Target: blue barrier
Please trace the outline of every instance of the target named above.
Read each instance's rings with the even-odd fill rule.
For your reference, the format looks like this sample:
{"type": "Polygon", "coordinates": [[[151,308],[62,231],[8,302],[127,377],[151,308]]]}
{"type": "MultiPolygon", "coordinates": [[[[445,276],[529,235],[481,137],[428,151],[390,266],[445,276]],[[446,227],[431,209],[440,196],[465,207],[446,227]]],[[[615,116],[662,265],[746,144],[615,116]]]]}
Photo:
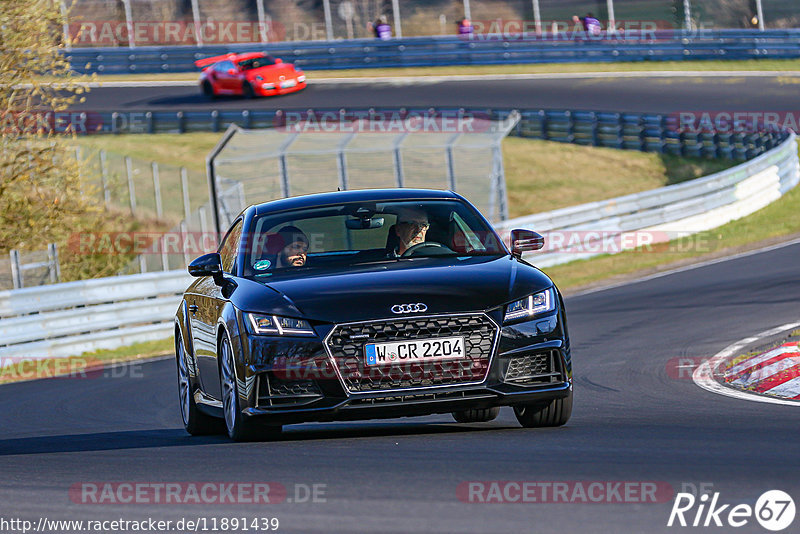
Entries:
{"type": "MultiPolygon", "coordinates": [[[[776,146],[786,138],[787,133],[772,131],[744,131],[740,128],[729,131],[697,131],[681,127],[677,116],[657,114],[535,109],[520,111],[521,119],[511,134],[517,136],[577,144],[696,157],[744,160],[752,158],[776,146]]],[[[427,115],[441,113],[452,116],[460,112],[500,120],[508,116],[513,109],[485,109],[405,108],[286,110],[231,110],[121,113],[111,112],[84,114],[76,121],[89,126],[89,133],[181,133],[199,131],[221,132],[233,124],[249,129],[277,127],[284,124],[286,113],[295,113],[299,116],[306,113],[345,115],[368,114],[387,117],[410,114],[427,115]]]]}
{"type": "Polygon", "coordinates": [[[420,37],[386,41],[368,40],[283,42],[271,44],[250,44],[196,47],[192,46],[117,48],[75,48],[67,53],[75,71],[83,73],[117,74],[128,73],[183,72],[197,71],[194,60],[232,52],[265,51],[307,70],[358,68],[438,66],[560,62],[669,61],[724,59],[729,60],[800,57],[800,30],[701,30],[694,32],[672,31],[645,32],[590,37],[582,33],[558,38],[551,35],[484,35],[466,39],[455,37],[420,37]]]}

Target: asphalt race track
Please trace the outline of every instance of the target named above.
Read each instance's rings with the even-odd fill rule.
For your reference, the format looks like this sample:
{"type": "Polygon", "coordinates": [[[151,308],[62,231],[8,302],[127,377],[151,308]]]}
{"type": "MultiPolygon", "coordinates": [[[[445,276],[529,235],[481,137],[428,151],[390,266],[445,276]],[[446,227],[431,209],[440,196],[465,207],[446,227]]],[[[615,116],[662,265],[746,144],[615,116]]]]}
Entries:
{"type": "Polygon", "coordinates": [[[73,108],[88,111],[192,111],[222,109],[263,109],[420,106],[424,107],[533,108],[576,109],[640,112],[669,113],[680,111],[796,111],[799,78],[790,76],[726,77],[623,78],[613,76],[608,78],[560,79],[527,79],[463,81],[437,81],[377,83],[309,84],[306,89],[298,93],[276,97],[248,100],[238,97],[225,97],[212,101],[202,95],[196,86],[148,87],[102,87],[92,89],[86,96],[86,102],[73,108]]]}
{"type": "MultiPolygon", "coordinates": [[[[676,493],[686,484],[711,484],[723,503],[753,505],[760,493],[780,488],[796,498],[800,495],[798,471],[800,411],[792,407],[751,402],[710,394],[689,380],[670,377],[666,370],[670,358],[711,356],[732,342],[798,318],[800,242],[784,247],[568,299],[567,305],[573,342],[576,405],[569,425],[558,429],[522,430],[507,408],[495,422],[460,426],[447,416],[336,424],[308,424],[289,428],[280,442],[236,444],[220,437],[190,438],[181,428],[177,399],[175,363],[169,360],[124,368],[121,377],[46,380],[0,387],[4,426],[0,447],[0,508],[21,518],[80,519],[170,519],[206,517],[277,517],[284,532],[661,532],[697,529],[666,528],[673,498],[657,504],[485,504],[460,502],[455,489],[466,481],[647,481],[668,483],[676,493]],[[71,502],[68,491],[74,483],[89,482],[280,482],[295,501],[295,485],[325,484],[325,502],[287,502],[269,505],[128,504],[96,505],[71,502]]],[[[764,532],[753,519],[739,532],[764,532]]]]}

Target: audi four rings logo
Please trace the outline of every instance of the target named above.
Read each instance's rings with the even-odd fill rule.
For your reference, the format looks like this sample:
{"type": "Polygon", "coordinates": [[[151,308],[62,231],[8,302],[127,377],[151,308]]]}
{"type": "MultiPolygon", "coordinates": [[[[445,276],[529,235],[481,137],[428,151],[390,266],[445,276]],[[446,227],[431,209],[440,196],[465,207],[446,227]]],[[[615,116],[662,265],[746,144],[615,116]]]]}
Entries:
{"type": "Polygon", "coordinates": [[[391,311],[396,314],[412,313],[419,312],[425,312],[428,308],[426,304],[422,303],[413,303],[411,304],[398,304],[391,307],[391,311]]]}

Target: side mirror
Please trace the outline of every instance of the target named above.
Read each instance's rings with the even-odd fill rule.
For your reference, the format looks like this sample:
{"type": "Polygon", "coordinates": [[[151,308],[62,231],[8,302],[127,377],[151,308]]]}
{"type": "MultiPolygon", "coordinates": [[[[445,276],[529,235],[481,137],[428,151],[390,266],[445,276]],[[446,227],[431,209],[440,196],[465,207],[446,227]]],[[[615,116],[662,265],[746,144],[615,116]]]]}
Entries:
{"type": "Polygon", "coordinates": [[[538,233],[530,230],[522,229],[513,229],[510,235],[512,254],[513,255],[520,258],[523,252],[539,250],[543,248],[545,244],[545,238],[538,233]]]}
{"type": "Polygon", "coordinates": [[[190,263],[188,267],[189,274],[196,277],[213,276],[216,283],[220,283],[222,279],[222,272],[221,259],[219,253],[214,252],[203,255],[197,258],[190,263]]]}
{"type": "Polygon", "coordinates": [[[283,63],[283,60],[279,58],[276,58],[275,61],[276,65],[277,64],[283,63]]]}

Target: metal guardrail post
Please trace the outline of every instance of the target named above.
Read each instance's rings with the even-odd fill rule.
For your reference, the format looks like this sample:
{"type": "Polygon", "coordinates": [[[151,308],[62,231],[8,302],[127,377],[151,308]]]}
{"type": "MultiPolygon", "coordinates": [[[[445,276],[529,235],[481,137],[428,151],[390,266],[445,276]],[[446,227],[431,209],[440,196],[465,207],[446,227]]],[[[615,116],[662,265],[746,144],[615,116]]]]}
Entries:
{"type": "Polygon", "coordinates": [[[49,243],[47,248],[49,268],[49,278],[51,283],[58,283],[60,280],[60,269],[58,251],[57,244],[53,243],[49,243]]]}
{"type": "Polygon", "coordinates": [[[14,249],[9,251],[11,271],[13,285],[14,289],[19,289],[23,287],[23,280],[19,257],[19,252],[14,249]]]}
{"type": "Polygon", "coordinates": [[[135,188],[133,180],[133,176],[132,161],[129,156],[125,156],[125,162],[129,195],[130,207],[131,215],[136,218],[136,209],[137,211],[135,188]]]}
{"type": "Polygon", "coordinates": [[[163,215],[162,200],[160,184],[158,163],[154,161],[151,164],[153,182],[154,190],[154,198],[155,202],[156,214],[158,219],[162,219],[163,215]]]}

